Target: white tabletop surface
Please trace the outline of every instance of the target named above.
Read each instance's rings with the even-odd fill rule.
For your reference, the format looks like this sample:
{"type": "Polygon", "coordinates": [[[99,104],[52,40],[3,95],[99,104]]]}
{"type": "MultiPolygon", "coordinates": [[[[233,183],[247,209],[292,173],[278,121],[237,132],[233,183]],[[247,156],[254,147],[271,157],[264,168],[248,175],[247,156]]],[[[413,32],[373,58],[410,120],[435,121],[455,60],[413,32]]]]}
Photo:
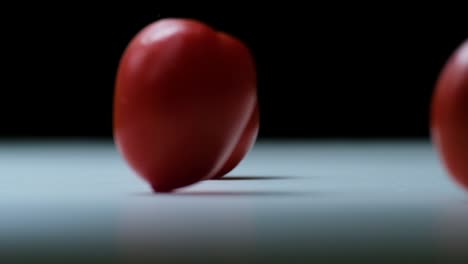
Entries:
{"type": "Polygon", "coordinates": [[[19,261],[70,263],[138,263],[144,260],[159,263],[339,263],[445,263],[457,259],[462,262],[468,260],[468,192],[453,182],[441,165],[429,141],[259,141],[241,164],[223,180],[204,181],[170,194],[155,194],[144,181],[134,174],[117,153],[111,141],[80,141],[19,142],[0,142],[0,263],[19,261]]]}

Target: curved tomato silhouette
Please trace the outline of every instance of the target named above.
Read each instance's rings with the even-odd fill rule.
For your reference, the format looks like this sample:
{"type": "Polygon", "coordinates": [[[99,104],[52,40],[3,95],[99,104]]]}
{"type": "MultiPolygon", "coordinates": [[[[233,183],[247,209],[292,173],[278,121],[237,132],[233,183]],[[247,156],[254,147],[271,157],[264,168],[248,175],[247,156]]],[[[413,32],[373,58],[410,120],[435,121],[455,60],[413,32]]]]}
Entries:
{"type": "Polygon", "coordinates": [[[440,74],[433,97],[432,128],[432,137],[442,160],[451,175],[461,184],[468,188],[468,39],[452,54],[440,74]]]}
{"type": "Polygon", "coordinates": [[[247,47],[239,40],[225,33],[221,33],[201,22],[188,19],[162,19],[143,28],[131,41],[122,56],[118,69],[115,87],[114,110],[114,137],[118,149],[130,166],[151,185],[155,192],[168,192],[212,177],[225,163],[236,146],[256,104],[256,73],[253,58],[247,47]]]}
{"type": "Polygon", "coordinates": [[[224,164],[220,171],[217,172],[213,178],[214,179],[218,179],[222,177],[228,173],[232,170],[243,160],[246,155],[252,148],[257,138],[259,130],[259,108],[258,102],[245,129],[236,147],[228,159],[224,164]]]}

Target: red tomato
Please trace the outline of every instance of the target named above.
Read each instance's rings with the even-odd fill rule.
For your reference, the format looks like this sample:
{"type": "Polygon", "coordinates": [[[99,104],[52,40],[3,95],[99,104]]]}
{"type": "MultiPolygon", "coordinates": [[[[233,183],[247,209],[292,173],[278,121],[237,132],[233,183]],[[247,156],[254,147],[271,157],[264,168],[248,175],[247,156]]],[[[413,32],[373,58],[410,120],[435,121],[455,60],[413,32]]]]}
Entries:
{"type": "Polygon", "coordinates": [[[223,165],[232,153],[238,142],[256,104],[256,72],[253,58],[247,47],[239,40],[224,33],[220,33],[202,22],[186,19],[162,19],[145,27],[131,41],[122,56],[117,73],[114,103],[114,137],[118,149],[130,166],[151,185],[155,192],[168,192],[212,177],[223,165]]]}
{"type": "Polygon", "coordinates": [[[461,184],[468,188],[468,40],[466,40],[454,53],[449,60],[440,74],[437,84],[433,100],[432,125],[432,134],[433,140],[439,151],[441,158],[449,173],[461,184]]]}
{"type": "Polygon", "coordinates": [[[257,138],[259,130],[259,107],[257,103],[254,111],[251,116],[250,120],[241,137],[236,147],[224,165],[218,173],[216,173],[213,179],[217,179],[222,177],[228,173],[232,170],[243,160],[246,155],[252,148],[257,138]]]}

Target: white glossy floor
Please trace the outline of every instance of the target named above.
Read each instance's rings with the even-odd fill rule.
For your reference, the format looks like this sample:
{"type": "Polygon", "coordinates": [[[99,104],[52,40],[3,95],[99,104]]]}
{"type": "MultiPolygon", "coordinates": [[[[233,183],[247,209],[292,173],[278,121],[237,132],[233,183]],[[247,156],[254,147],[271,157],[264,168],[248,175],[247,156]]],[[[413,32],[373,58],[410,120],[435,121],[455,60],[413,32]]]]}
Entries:
{"type": "Polygon", "coordinates": [[[452,181],[441,166],[429,142],[402,141],[382,142],[373,141],[279,142],[259,141],[240,166],[223,180],[201,182],[172,194],[156,194],[127,167],[115,150],[112,142],[78,142],[0,142],[0,258],[12,263],[22,260],[64,263],[137,263],[146,260],[156,263],[333,263],[449,263],[468,260],[468,193],[452,181]]]}

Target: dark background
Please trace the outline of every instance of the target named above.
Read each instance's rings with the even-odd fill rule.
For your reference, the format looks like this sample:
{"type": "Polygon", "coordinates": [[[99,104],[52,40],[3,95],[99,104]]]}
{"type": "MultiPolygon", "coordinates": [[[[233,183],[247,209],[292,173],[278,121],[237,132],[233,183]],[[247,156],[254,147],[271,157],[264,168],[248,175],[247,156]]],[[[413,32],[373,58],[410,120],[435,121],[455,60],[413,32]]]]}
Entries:
{"type": "Polygon", "coordinates": [[[468,35],[468,25],[463,17],[448,14],[442,19],[440,15],[394,11],[386,9],[342,11],[331,9],[280,6],[254,10],[246,7],[235,10],[229,5],[207,9],[167,8],[158,5],[132,6],[115,4],[111,6],[56,6],[36,10],[32,6],[27,10],[3,10],[16,14],[15,18],[3,24],[3,83],[0,107],[2,117],[0,137],[112,137],[112,104],[114,79],[120,56],[131,38],[147,24],[164,17],[188,17],[201,20],[244,41],[251,49],[255,57],[258,69],[261,122],[260,138],[287,137],[291,138],[322,137],[427,137],[429,133],[429,112],[431,95],[439,72],[450,54],[468,35]]]}

